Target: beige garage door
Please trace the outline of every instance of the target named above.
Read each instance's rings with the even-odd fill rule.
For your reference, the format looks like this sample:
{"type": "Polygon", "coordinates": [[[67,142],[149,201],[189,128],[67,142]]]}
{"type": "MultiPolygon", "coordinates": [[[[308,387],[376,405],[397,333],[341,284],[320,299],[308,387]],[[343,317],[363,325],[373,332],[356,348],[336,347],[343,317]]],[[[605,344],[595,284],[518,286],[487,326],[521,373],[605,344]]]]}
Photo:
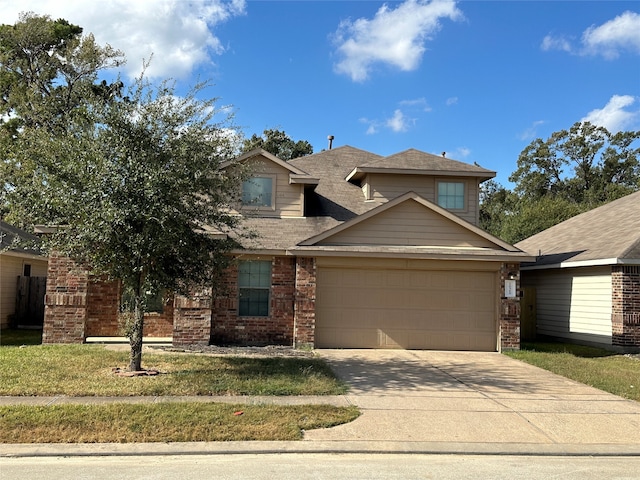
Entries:
{"type": "Polygon", "coordinates": [[[316,348],[387,348],[494,351],[497,343],[496,326],[496,272],[486,272],[373,269],[319,267],[317,274],[316,317],[316,348]]]}

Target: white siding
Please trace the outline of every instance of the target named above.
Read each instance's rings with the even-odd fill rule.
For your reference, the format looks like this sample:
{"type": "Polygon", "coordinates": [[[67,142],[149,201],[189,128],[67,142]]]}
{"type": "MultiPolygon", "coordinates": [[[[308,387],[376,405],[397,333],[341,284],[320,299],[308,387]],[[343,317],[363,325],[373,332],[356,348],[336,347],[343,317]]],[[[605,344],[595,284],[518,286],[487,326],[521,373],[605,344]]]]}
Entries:
{"type": "Polygon", "coordinates": [[[47,260],[26,258],[8,252],[0,255],[0,326],[3,328],[7,327],[9,323],[8,317],[15,312],[15,307],[17,283],[17,277],[23,275],[23,269],[25,264],[31,265],[31,276],[47,276],[47,260]]]}
{"type": "Polygon", "coordinates": [[[610,267],[585,267],[572,269],[559,269],[548,271],[535,271],[523,272],[523,286],[532,286],[536,288],[537,310],[537,330],[539,334],[576,340],[602,343],[610,345],[612,333],[611,322],[612,292],[610,267]]]}

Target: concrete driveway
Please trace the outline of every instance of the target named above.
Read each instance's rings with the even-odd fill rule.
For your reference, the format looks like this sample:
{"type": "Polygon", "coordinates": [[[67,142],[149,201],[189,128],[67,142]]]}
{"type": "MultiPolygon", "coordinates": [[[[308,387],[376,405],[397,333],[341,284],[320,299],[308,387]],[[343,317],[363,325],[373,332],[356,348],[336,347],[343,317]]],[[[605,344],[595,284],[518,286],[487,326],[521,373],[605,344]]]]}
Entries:
{"type": "Polygon", "coordinates": [[[516,453],[529,452],[601,454],[640,454],[640,403],[618,397],[564,378],[497,353],[384,350],[318,350],[319,355],[327,360],[337,374],[352,387],[345,399],[363,410],[363,415],[352,423],[332,428],[306,432],[304,440],[318,442],[360,442],[369,450],[377,441],[381,450],[389,448],[390,444],[403,445],[405,450],[424,449],[426,441],[431,445],[427,450],[516,453]]]}

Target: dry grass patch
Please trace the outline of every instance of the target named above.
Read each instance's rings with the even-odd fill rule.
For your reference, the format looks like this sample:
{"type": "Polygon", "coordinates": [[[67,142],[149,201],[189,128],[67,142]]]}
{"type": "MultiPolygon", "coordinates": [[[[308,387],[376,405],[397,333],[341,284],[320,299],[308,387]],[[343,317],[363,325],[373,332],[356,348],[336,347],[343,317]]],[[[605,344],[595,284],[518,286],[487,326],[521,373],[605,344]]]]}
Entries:
{"type": "Polygon", "coordinates": [[[358,417],[359,413],[356,407],[338,407],[323,405],[283,406],[257,405],[234,405],[214,403],[183,403],[121,404],[103,405],[60,405],[45,407],[22,406],[0,407],[0,443],[119,443],[142,442],[190,442],[205,441],[298,440],[302,438],[304,430],[329,427],[349,422],[358,417]]]}
{"type": "Polygon", "coordinates": [[[579,382],[625,398],[640,401],[640,357],[631,355],[618,354],[600,348],[560,343],[523,343],[522,350],[504,353],[507,355],[579,382]]]}

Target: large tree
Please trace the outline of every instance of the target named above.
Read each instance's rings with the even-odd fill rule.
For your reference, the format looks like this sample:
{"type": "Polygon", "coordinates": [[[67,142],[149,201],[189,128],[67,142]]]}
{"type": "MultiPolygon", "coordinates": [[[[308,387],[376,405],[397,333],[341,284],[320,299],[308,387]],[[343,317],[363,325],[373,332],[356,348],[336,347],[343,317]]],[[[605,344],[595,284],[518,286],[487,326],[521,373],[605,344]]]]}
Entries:
{"type": "Polygon", "coordinates": [[[494,182],[488,182],[482,186],[480,221],[481,226],[489,232],[510,242],[515,243],[578,214],[640,189],[640,131],[629,131],[612,134],[606,129],[587,122],[578,122],[569,129],[555,132],[546,140],[538,138],[525,148],[519,156],[516,169],[508,179],[516,184],[512,191],[494,182]]]}
{"type": "MultiPolygon", "coordinates": [[[[229,119],[216,108],[216,99],[200,100],[205,84],[194,87],[187,95],[179,96],[169,81],[155,86],[140,78],[128,89],[119,84],[98,83],[88,74],[87,88],[74,101],[73,109],[59,108],[58,97],[36,96],[45,114],[34,110],[28,102],[15,101],[13,111],[21,126],[12,136],[5,134],[0,144],[2,157],[7,159],[6,193],[13,212],[25,223],[54,223],[63,227],[50,240],[51,246],[81,262],[94,274],[121,280],[127,297],[132,299],[124,316],[130,319],[127,331],[131,348],[129,370],[141,370],[142,336],[145,306],[150,294],[165,290],[187,294],[198,288],[210,286],[226,263],[226,253],[234,244],[211,234],[237,227],[238,217],[230,213],[230,205],[237,199],[242,170],[229,161],[233,153],[235,135],[229,119]],[[53,128],[44,127],[41,121],[53,119],[53,128]],[[28,166],[29,179],[22,172],[22,166],[28,166]]],[[[74,90],[62,74],[53,72],[44,77],[33,76],[35,84],[42,83],[47,91],[61,83],[69,92],[74,90]]],[[[24,88],[20,80],[4,84],[9,98],[24,88]]]]}
{"type": "Polygon", "coordinates": [[[261,148],[281,159],[286,161],[313,153],[313,147],[308,141],[304,140],[295,141],[284,132],[277,129],[265,129],[262,135],[253,134],[250,139],[245,139],[242,146],[242,152],[247,152],[257,148],[261,148]]]}
{"type": "Polygon", "coordinates": [[[33,210],[48,209],[52,221],[57,215],[54,204],[45,205],[34,184],[39,172],[34,158],[18,154],[33,134],[48,136],[54,141],[57,136],[65,133],[71,125],[90,124],[91,105],[98,99],[109,100],[122,91],[122,82],[98,82],[98,76],[102,70],[120,66],[124,61],[122,53],[108,46],[97,45],[92,35],[82,36],[82,28],[63,19],[53,20],[49,17],[24,12],[15,25],[0,25],[0,159],[0,176],[4,181],[0,186],[0,214],[8,215],[8,219],[17,224],[24,224],[23,218],[14,212],[8,199],[7,192],[13,193],[13,198],[26,197],[33,205],[33,210]]]}

